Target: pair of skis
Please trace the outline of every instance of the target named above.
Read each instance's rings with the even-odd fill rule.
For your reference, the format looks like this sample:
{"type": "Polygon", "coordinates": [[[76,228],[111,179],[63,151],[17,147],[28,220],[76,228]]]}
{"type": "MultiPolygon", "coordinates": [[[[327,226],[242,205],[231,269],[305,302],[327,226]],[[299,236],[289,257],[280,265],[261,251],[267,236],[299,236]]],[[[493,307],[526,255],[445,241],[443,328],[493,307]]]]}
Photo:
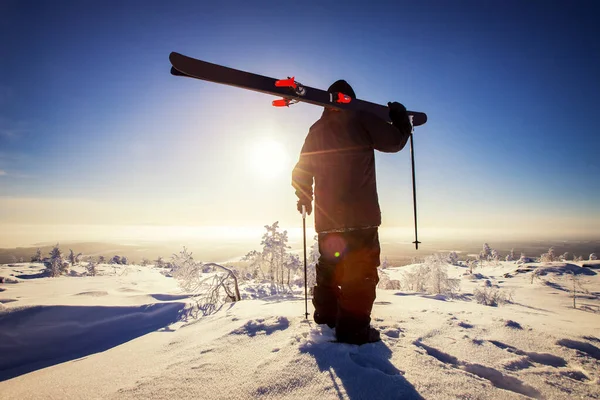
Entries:
{"type": "MultiPolygon", "coordinates": [[[[296,81],[294,77],[279,80],[215,64],[185,56],[176,52],[172,52],[169,57],[172,66],[171,75],[193,78],[236,87],[281,97],[272,102],[272,106],[281,107],[288,106],[300,102],[304,102],[319,106],[343,110],[361,110],[370,112],[385,120],[390,122],[389,107],[358,99],[353,99],[345,94],[337,92],[333,93],[303,85],[296,81]]],[[[414,148],[413,135],[415,126],[419,126],[427,123],[427,115],[421,112],[407,111],[413,128],[410,137],[410,143],[415,231],[415,239],[414,243],[417,250],[419,244],[417,232],[417,217],[414,148]]],[[[306,278],[306,234],[305,221],[306,215],[304,211],[303,216],[304,237],[305,297],[307,297],[306,278]]],[[[306,316],[308,316],[308,310],[306,305],[306,316]]]]}

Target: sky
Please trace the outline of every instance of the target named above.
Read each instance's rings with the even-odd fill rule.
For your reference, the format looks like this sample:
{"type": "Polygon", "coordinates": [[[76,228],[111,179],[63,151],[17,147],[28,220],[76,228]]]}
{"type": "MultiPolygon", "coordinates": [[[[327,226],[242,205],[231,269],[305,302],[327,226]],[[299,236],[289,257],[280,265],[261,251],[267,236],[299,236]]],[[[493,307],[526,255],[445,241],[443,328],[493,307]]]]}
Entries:
{"type": "MultiPolygon", "coordinates": [[[[309,1],[295,2],[5,1],[0,4],[0,246],[14,245],[13,232],[19,232],[19,245],[32,240],[61,240],[60,233],[75,226],[92,226],[107,234],[123,227],[180,227],[210,230],[217,227],[256,229],[278,220],[284,229],[301,227],[290,176],[308,129],[320,116],[322,109],[305,103],[282,109],[271,107],[272,96],[169,75],[171,50],[207,61],[273,77],[293,76],[305,85],[326,89],[335,79],[347,79],[359,98],[383,104],[398,100],[409,109],[428,113],[428,124],[417,128],[414,136],[420,240],[438,236],[600,237],[600,165],[599,156],[600,54],[598,10],[593,1],[559,2],[535,1],[427,1],[417,2],[309,1]]],[[[376,154],[378,185],[384,227],[400,231],[410,243],[413,225],[410,158],[408,146],[398,154],[376,154]]]]}

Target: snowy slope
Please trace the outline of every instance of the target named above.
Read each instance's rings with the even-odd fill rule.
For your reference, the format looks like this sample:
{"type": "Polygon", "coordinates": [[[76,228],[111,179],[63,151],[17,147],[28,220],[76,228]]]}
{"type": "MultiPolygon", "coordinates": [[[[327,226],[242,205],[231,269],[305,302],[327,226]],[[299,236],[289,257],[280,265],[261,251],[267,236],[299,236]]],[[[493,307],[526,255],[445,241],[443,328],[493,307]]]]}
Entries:
{"type": "MultiPolygon", "coordinates": [[[[589,292],[577,301],[589,308],[573,310],[568,290],[569,277],[559,274],[567,265],[555,264],[556,271],[541,277],[553,282],[549,286],[540,278],[531,283],[531,272],[518,272],[513,262],[479,268],[477,279],[465,274],[465,268],[451,267],[450,274],[461,278],[461,296],[455,299],[393,290],[379,290],[373,313],[373,325],[382,330],[382,342],[360,346],[332,343],[334,332],[303,318],[303,297],[287,298],[275,296],[229,304],[216,314],[197,320],[185,320],[186,297],[173,281],[152,268],[132,266],[116,271],[106,267],[103,276],[24,279],[39,271],[28,264],[0,267],[0,274],[20,282],[0,284],[0,301],[5,305],[0,314],[0,397],[4,399],[89,398],[290,399],[517,399],[526,397],[551,399],[600,398],[600,313],[592,311],[600,304],[600,279],[593,269],[586,269],[585,287],[589,292]],[[513,303],[496,307],[483,306],[472,301],[472,292],[487,280],[501,289],[513,292],[513,303]]],[[[392,279],[400,277],[404,269],[387,270],[392,279]]]]}

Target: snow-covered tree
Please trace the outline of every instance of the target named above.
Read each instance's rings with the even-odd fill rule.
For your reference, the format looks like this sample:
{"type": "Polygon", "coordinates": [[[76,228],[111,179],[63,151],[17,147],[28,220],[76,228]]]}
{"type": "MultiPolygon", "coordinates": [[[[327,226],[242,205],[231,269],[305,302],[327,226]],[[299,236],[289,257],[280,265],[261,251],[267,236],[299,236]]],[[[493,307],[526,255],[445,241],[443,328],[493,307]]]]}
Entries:
{"type": "Polygon", "coordinates": [[[316,234],[313,239],[314,241],[312,245],[308,254],[307,261],[307,284],[310,289],[316,284],[316,266],[319,260],[320,256],[319,248],[318,243],[318,237],[316,234]]]}
{"type": "Polygon", "coordinates": [[[98,264],[103,264],[107,261],[106,260],[105,256],[101,255],[98,258],[98,264]]]}
{"type": "Polygon", "coordinates": [[[472,275],[474,271],[479,265],[481,261],[479,259],[477,260],[468,260],[467,262],[467,266],[469,270],[469,273],[472,275]]]}
{"type": "Polygon", "coordinates": [[[385,290],[400,290],[402,286],[400,281],[398,280],[392,280],[386,272],[382,269],[380,269],[379,272],[379,281],[377,287],[377,288],[385,290]]]}
{"type": "Polygon", "coordinates": [[[543,262],[552,262],[557,260],[557,256],[556,255],[553,247],[550,247],[547,253],[543,253],[540,258],[540,261],[543,262]]]}
{"type": "Polygon", "coordinates": [[[68,249],[70,250],[70,253],[68,257],[69,263],[70,263],[72,267],[77,264],[78,264],[82,255],[82,253],[78,253],[76,256],[72,249],[68,249]]]}
{"type": "Polygon", "coordinates": [[[435,254],[426,258],[424,263],[417,266],[408,271],[403,274],[403,285],[406,289],[421,292],[425,292],[433,294],[440,294],[453,295],[458,289],[461,282],[457,279],[451,279],[448,275],[448,265],[445,258],[439,254],[435,254]]]}
{"type": "Polygon", "coordinates": [[[37,250],[35,254],[31,257],[31,262],[42,262],[42,256],[40,248],[37,248],[37,250]]]}
{"type": "Polygon", "coordinates": [[[97,268],[98,264],[92,259],[94,258],[90,258],[87,265],[85,267],[88,273],[88,275],[92,276],[96,276],[98,272],[97,268]]]}
{"type": "Polygon", "coordinates": [[[515,252],[514,254],[514,249],[511,249],[510,253],[506,256],[506,261],[515,261],[516,259],[515,252]]]}
{"type": "Polygon", "coordinates": [[[263,246],[262,257],[266,261],[268,268],[268,276],[272,282],[284,283],[284,262],[287,251],[290,248],[287,244],[288,239],[287,235],[287,231],[280,232],[278,221],[277,221],[271,225],[265,225],[266,232],[263,236],[261,244],[263,246]]]}
{"type": "Polygon", "coordinates": [[[262,266],[263,261],[262,257],[262,253],[254,250],[246,254],[241,260],[249,263],[248,268],[251,278],[255,279],[259,278],[266,279],[262,266]]]}
{"type": "Polygon", "coordinates": [[[120,264],[124,265],[128,265],[129,262],[128,261],[127,257],[123,256],[122,255],[120,262],[120,264]]]}
{"type": "Polygon", "coordinates": [[[591,253],[589,257],[590,262],[591,261],[598,260],[598,258],[596,254],[597,253],[591,253]]]}
{"type": "Polygon", "coordinates": [[[492,261],[497,262],[500,260],[500,256],[499,252],[495,249],[492,249],[491,253],[490,258],[492,261]]]}
{"type": "Polygon", "coordinates": [[[459,259],[458,255],[454,250],[447,255],[447,262],[452,265],[458,265],[458,259],[459,259]]]}
{"type": "MultiPolygon", "coordinates": [[[[286,271],[287,269],[287,279],[286,283],[289,287],[291,284],[292,276],[299,272],[303,268],[303,264],[300,260],[299,256],[295,254],[291,254],[287,253],[285,258],[284,265],[286,271]]],[[[301,275],[303,276],[303,270],[301,275]]]]}
{"type": "Polygon", "coordinates": [[[142,258],[140,265],[143,266],[147,266],[151,263],[149,259],[145,258],[142,258]]]}
{"type": "Polygon", "coordinates": [[[121,264],[121,257],[117,255],[115,255],[110,259],[109,264],[121,264]]]}
{"type": "Polygon", "coordinates": [[[566,261],[573,260],[573,256],[568,252],[564,252],[559,258],[560,261],[566,261]]]}
{"type": "Polygon", "coordinates": [[[381,269],[384,269],[389,268],[389,262],[387,256],[386,256],[381,264],[381,269]]]}
{"type": "Polygon", "coordinates": [[[290,276],[291,273],[290,268],[295,268],[295,262],[290,262],[290,256],[288,252],[289,247],[287,244],[288,240],[287,231],[279,232],[279,224],[276,222],[271,225],[265,225],[266,232],[263,236],[261,241],[262,251],[252,251],[246,254],[243,260],[250,263],[249,267],[253,272],[253,276],[261,275],[265,279],[270,280],[273,284],[280,285],[284,285],[286,281],[286,276],[290,276]]]}
{"type": "Polygon", "coordinates": [[[64,261],[63,255],[60,249],[58,244],[51,250],[49,259],[45,262],[46,272],[50,277],[57,277],[64,273],[68,273],[68,263],[64,261]]]}
{"type": "Polygon", "coordinates": [[[159,268],[164,268],[166,264],[165,263],[164,259],[160,256],[154,261],[155,266],[159,268]]]}
{"type": "Polygon", "coordinates": [[[484,261],[489,260],[491,259],[492,255],[492,250],[488,243],[485,243],[484,242],[482,251],[480,253],[480,260],[484,261]]]}

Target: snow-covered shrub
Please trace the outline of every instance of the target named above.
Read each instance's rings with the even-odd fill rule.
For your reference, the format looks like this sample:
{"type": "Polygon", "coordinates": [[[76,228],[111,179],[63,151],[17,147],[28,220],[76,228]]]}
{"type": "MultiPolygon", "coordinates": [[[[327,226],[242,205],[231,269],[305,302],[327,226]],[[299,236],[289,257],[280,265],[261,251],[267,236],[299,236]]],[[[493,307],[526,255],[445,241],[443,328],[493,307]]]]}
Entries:
{"type": "Polygon", "coordinates": [[[120,264],[123,265],[128,265],[129,263],[127,257],[123,256],[121,258],[120,264]]]}
{"type": "Polygon", "coordinates": [[[42,257],[41,250],[38,248],[35,254],[31,258],[31,262],[42,262],[42,257]]]}
{"type": "Polygon", "coordinates": [[[478,304],[482,304],[488,306],[497,306],[508,302],[512,300],[511,294],[505,292],[493,287],[486,287],[480,288],[476,288],[474,291],[474,299],[478,304]]]}
{"type": "Polygon", "coordinates": [[[191,253],[185,247],[181,252],[172,256],[171,263],[172,268],[171,272],[173,276],[184,290],[194,295],[197,311],[204,315],[208,315],[217,311],[224,303],[239,301],[241,298],[239,291],[237,278],[233,270],[215,263],[205,264],[194,260],[191,253]],[[211,266],[220,272],[205,274],[202,271],[207,264],[211,266]]]}
{"type": "Polygon", "coordinates": [[[518,261],[517,262],[518,265],[528,263],[532,263],[536,261],[532,258],[526,256],[525,253],[521,253],[521,255],[518,261]]]}
{"type": "Polygon", "coordinates": [[[143,266],[147,266],[151,264],[150,260],[146,258],[142,258],[140,265],[143,266]]]}
{"type": "Polygon", "coordinates": [[[591,253],[589,257],[590,262],[591,261],[598,260],[598,258],[596,254],[595,253],[591,253]]]}
{"type": "Polygon", "coordinates": [[[98,258],[98,264],[102,264],[106,263],[106,259],[105,256],[101,255],[98,258]]]}
{"type": "Polygon", "coordinates": [[[160,255],[154,262],[154,265],[159,268],[163,268],[167,265],[166,264],[164,260],[160,255]]]}
{"type": "Polygon", "coordinates": [[[63,255],[60,249],[58,244],[51,250],[49,259],[45,263],[45,271],[48,276],[53,277],[57,277],[63,274],[68,273],[68,263],[64,261],[63,255]]]}
{"type": "Polygon", "coordinates": [[[420,292],[424,292],[432,294],[440,294],[453,295],[459,288],[461,282],[457,279],[452,279],[448,277],[448,265],[444,257],[439,254],[435,254],[426,258],[424,263],[415,267],[411,270],[404,273],[402,284],[403,288],[420,292]]]}
{"type": "Polygon", "coordinates": [[[540,261],[543,262],[552,262],[557,260],[557,256],[556,255],[553,247],[550,247],[547,253],[543,253],[540,258],[540,261]]]}
{"type": "Polygon", "coordinates": [[[114,255],[109,262],[109,264],[121,264],[121,257],[117,255],[114,255]]]}

